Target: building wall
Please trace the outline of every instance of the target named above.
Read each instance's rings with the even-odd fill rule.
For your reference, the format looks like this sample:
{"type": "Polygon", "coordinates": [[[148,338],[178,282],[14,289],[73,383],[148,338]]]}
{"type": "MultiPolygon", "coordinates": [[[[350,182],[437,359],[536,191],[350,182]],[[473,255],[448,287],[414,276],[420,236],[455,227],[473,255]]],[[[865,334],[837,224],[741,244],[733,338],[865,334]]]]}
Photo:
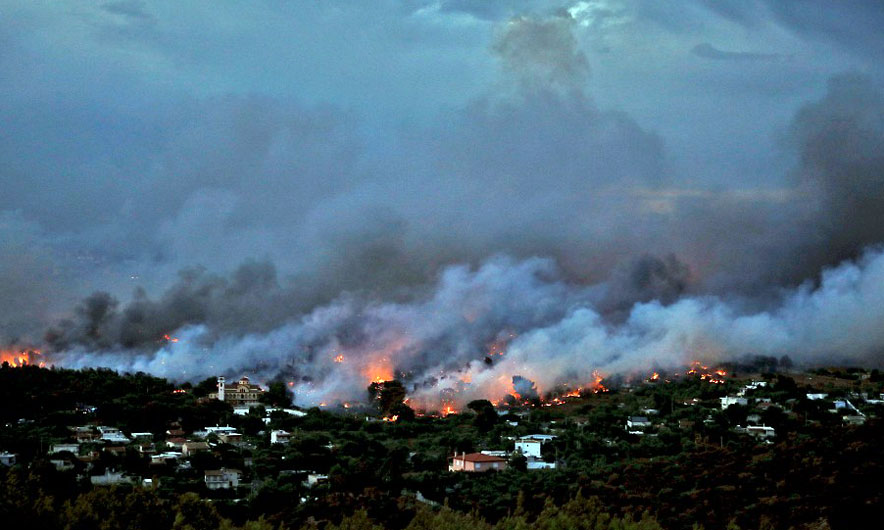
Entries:
{"type": "Polygon", "coordinates": [[[541,442],[537,441],[517,441],[515,444],[515,451],[521,451],[523,455],[527,457],[541,458],[541,442]]]}
{"type": "Polygon", "coordinates": [[[456,457],[452,460],[452,464],[448,467],[450,471],[479,472],[484,472],[494,470],[502,470],[506,469],[506,461],[496,462],[475,462],[468,460],[465,461],[461,458],[456,457]]]}

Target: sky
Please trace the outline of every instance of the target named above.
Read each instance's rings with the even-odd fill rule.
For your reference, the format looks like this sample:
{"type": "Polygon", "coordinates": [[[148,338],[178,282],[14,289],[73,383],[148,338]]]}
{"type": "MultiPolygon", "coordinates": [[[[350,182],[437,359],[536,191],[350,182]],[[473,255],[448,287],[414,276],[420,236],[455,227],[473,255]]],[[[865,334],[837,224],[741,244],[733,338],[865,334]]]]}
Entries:
{"type": "MultiPolygon", "coordinates": [[[[460,350],[463,364],[507,328],[521,337],[560,325],[584,309],[621,334],[642,308],[656,303],[663,312],[688,302],[723,306],[731,317],[786,314],[790,301],[825,293],[825,276],[855,269],[870,275],[884,235],[884,95],[883,6],[878,2],[696,0],[676,3],[630,0],[556,2],[475,0],[181,2],[157,1],[0,2],[0,344],[35,346],[86,366],[100,358],[126,369],[131,356],[157,357],[162,335],[185,330],[198,336],[188,347],[230,359],[227,370],[246,370],[254,361],[231,353],[247,337],[263,339],[347,305],[362,329],[367,308],[398,307],[419,320],[455,270],[491,281],[490,269],[504,277],[539,276],[556,303],[527,317],[519,307],[502,317],[495,301],[488,322],[467,331],[448,321],[408,347],[411,373],[437,368],[437,356],[460,350]],[[472,337],[460,346],[440,337],[453,334],[472,337]]],[[[826,351],[877,363],[884,343],[869,329],[857,347],[833,342],[826,351]]],[[[380,350],[401,339],[355,339],[335,325],[305,343],[383,343],[380,350]]],[[[526,308],[546,298],[520,282],[498,296],[526,296],[526,308]]],[[[714,348],[736,355],[758,346],[730,338],[714,348]]],[[[304,368],[285,368],[312,382],[325,378],[304,368]]],[[[807,343],[797,339],[773,352],[804,348],[807,343]]],[[[282,348],[299,366],[314,363],[282,348]]]]}

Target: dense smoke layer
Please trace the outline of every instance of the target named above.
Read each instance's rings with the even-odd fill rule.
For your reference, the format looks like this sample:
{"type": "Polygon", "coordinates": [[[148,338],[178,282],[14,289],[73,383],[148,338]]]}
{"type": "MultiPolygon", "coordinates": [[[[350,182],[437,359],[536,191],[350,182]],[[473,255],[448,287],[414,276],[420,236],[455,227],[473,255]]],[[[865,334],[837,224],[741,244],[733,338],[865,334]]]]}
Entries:
{"type": "MultiPolygon", "coordinates": [[[[355,108],[380,106],[373,114],[293,97],[295,85],[267,94],[253,87],[192,94],[181,87],[202,86],[203,77],[175,77],[171,87],[154,85],[153,67],[171,73],[213,50],[179,45],[162,8],[105,6],[76,12],[109,75],[92,79],[65,69],[67,57],[33,60],[24,34],[0,21],[0,67],[21,73],[18,84],[0,79],[0,179],[0,344],[40,347],[56,363],[72,366],[105,365],[184,379],[243,374],[291,380],[301,403],[359,398],[370,380],[401,377],[413,396],[434,407],[440,399],[500,396],[517,385],[541,392],[591,381],[593,371],[626,371],[705,357],[718,360],[746,354],[786,354],[806,363],[845,359],[877,365],[884,341],[874,325],[884,226],[884,98],[876,72],[833,75],[822,91],[790,99],[809,71],[828,71],[815,60],[821,42],[838,44],[853,62],[828,59],[835,64],[878,65],[866,52],[882,47],[877,25],[863,22],[856,43],[825,21],[773,3],[701,2],[687,14],[640,2],[580,2],[546,10],[521,2],[517,10],[486,2],[455,1],[405,7],[279,7],[291,25],[314,19],[347,35],[375,35],[360,43],[371,56],[380,36],[392,31],[410,45],[424,36],[446,53],[401,58],[392,72],[425,64],[419,75],[387,78],[355,108]],[[703,94],[751,93],[783,119],[762,123],[749,120],[739,132],[693,118],[738,103],[753,119],[755,104],[719,95],[703,114],[703,99],[678,92],[622,110],[592,97],[615,79],[598,77],[631,67],[632,55],[665,60],[654,72],[674,68],[700,82],[703,94]],[[790,49],[745,49],[695,29],[724,20],[750,31],[791,32],[790,49]],[[481,60],[469,56],[469,71],[484,73],[470,88],[437,57],[462,54],[438,28],[459,30],[458,46],[475,50],[474,33],[483,35],[481,60]],[[423,88],[435,79],[446,99],[411,122],[409,95],[423,88]],[[776,129],[784,169],[742,164],[774,140],[758,131],[776,129]],[[684,161],[723,148],[705,134],[741,139],[728,147],[735,168],[684,161]],[[653,126],[669,105],[683,105],[677,127],[662,132],[653,126]],[[119,55],[142,58],[144,71],[117,70],[119,55]],[[384,106],[378,91],[398,90],[384,106]],[[70,86],[63,94],[43,87],[70,86]],[[673,57],[647,51],[658,46],[673,57]]],[[[335,55],[317,69],[356,74],[335,55]]],[[[879,20],[878,11],[860,6],[849,11],[862,20],[879,20]]],[[[285,25],[283,54],[297,36],[285,25]]],[[[252,7],[269,21],[280,15],[252,7]]],[[[277,65],[280,78],[295,65],[277,65]]]]}
{"type": "Polygon", "coordinates": [[[174,332],[177,341],[140,355],[109,349],[75,348],[64,353],[65,366],[107,365],[124,371],[142,370],[174,378],[194,379],[244,371],[263,380],[281,378],[292,382],[298,404],[360,400],[369,382],[397,377],[405,382],[416,405],[439,408],[445,400],[458,404],[477,398],[500,399],[513,391],[525,397],[558,390],[579,388],[593,381],[593,372],[619,373],[685,365],[694,360],[711,362],[751,355],[788,356],[810,362],[877,363],[884,348],[884,303],[884,252],[876,251],[824,272],[817,288],[809,283],[786,293],[770,310],[748,313],[715,296],[684,297],[667,306],[655,301],[635,304],[623,324],[611,325],[596,311],[594,301],[604,294],[600,286],[579,287],[566,282],[551,260],[495,258],[474,270],[462,265],[445,269],[428,297],[408,303],[383,303],[345,296],[266,333],[220,335],[205,324],[186,326],[174,332]]]}

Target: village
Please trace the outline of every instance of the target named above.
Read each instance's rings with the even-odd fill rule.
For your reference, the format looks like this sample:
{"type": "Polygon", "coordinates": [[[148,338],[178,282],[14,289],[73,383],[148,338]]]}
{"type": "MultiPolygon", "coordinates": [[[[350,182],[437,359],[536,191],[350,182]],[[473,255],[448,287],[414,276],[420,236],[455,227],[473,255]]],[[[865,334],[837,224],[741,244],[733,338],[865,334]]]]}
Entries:
{"type": "MultiPolygon", "coordinates": [[[[124,422],[110,423],[102,411],[109,405],[77,402],[63,416],[82,420],[48,429],[54,434],[34,440],[30,432],[47,417],[20,417],[5,424],[0,442],[0,465],[11,467],[47,465],[89,487],[132,487],[171,492],[192,491],[220,503],[243,503],[286,492],[302,507],[321,506],[328,494],[373,484],[434,507],[475,487],[463,482],[468,476],[537,477],[580,474],[669,458],[688,450],[757,451],[771,449],[803,432],[852,432],[870,422],[876,425],[884,404],[880,374],[860,370],[832,373],[717,375],[690,372],[671,379],[656,373],[642,379],[616,383],[602,392],[585,392],[496,406],[482,399],[451,415],[401,415],[391,422],[390,410],[402,410],[403,403],[388,403],[383,411],[374,403],[331,411],[315,408],[303,410],[280,398],[272,402],[269,391],[243,376],[229,384],[223,376],[197,387],[164,385],[162,397],[182,408],[165,410],[160,429],[134,429],[139,420],[123,413],[124,422]]],[[[2,372],[8,380],[18,369],[5,367],[2,372]]],[[[385,391],[382,383],[373,387],[376,392],[385,391]]]]}

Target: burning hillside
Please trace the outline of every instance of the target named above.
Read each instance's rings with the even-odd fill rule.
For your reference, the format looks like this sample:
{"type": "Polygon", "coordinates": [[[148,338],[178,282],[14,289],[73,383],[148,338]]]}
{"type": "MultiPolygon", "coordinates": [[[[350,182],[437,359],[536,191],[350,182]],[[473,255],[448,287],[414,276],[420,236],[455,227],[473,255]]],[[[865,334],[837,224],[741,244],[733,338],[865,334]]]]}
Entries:
{"type": "MultiPolygon", "coordinates": [[[[656,301],[634,304],[625,321],[612,321],[595,309],[600,286],[567,284],[550,260],[497,258],[476,269],[460,266],[447,268],[429,293],[401,302],[384,302],[370,298],[346,296],[265,332],[238,334],[204,324],[192,324],[162,332],[160,341],[130,349],[120,342],[100,346],[90,343],[67,345],[43,355],[56,364],[71,367],[105,366],[124,371],[143,371],[177,379],[197,380],[223,373],[248,373],[263,381],[286,380],[300,405],[353,403],[363,401],[365,388],[372,382],[401,380],[415,410],[457,410],[476,398],[515,403],[566,398],[569,393],[604,392],[603,376],[639,374],[654,381],[690,376],[719,385],[728,375],[714,366],[750,353],[778,357],[789,354],[806,363],[831,360],[833,354],[859,362],[872,358],[884,342],[879,323],[884,319],[884,253],[878,252],[824,273],[820,286],[812,290],[807,285],[786,294],[766,312],[743,313],[723,298],[686,296],[666,306],[656,301]],[[681,366],[688,367],[678,375],[672,373],[681,366]]],[[[71,324],[95,330],[95,336],[110,337],[100,323],[71,324]]],[[[8,354],[15,364],[34,362],[30,355],[8,354]]],[[[114,323],[112,316],[103,316],[106,327],[114,323]]]]}

